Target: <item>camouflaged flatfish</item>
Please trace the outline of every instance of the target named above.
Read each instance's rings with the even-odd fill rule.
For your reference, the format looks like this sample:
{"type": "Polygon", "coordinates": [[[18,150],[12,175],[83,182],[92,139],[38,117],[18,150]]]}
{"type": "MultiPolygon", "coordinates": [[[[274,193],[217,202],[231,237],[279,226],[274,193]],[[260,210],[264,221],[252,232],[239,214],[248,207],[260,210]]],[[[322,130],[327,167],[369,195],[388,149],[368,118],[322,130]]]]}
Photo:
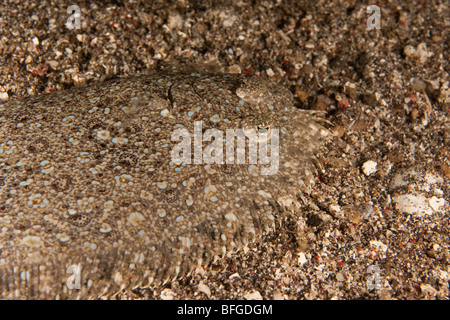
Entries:
{"type": "MultiPolygon", "coordinates": [[[[154,74],[115,80],[80,88],[0,103],[0,297],[4,299],[25,298],[94,298],[111,295],[122,290],[170,280],[187,274],[199,265],[206,265],[212,258],[240,248],[253,239],[273,229],[275,219],[281,214],[295,214],[291,207],[308,191],[315,178],[317,163],[315,156],[327,134],[313,114],[296,108],[290,91],[282,86],[260,78],[237,75],[194,74],[154,74]],[[270,164],[250,161],[250,142],[240,147],[236,138],[236,155],[248,152],[246,163],[209,162],[204,159],[194,160],[194,150],[219,158],[221,154],[217,142],[227,142],[226,129],[237,130],[254,130],[259,138],[263,133],[278,132],[279,148],[275,153],[279,166],[276,174],[261,174],[270,164]],[[204,135],[199,147],[192,138],[192,153],[178,153],[188,158],[174,158],[172,152],[181,141],[174,139],[174,132],[189,132],[193,138],[195,130],[204,135]],[[225,134],[208,136],[209,128],[225,134]]],[[[273,140],[267,150],[275,151],[273,140]]]]}

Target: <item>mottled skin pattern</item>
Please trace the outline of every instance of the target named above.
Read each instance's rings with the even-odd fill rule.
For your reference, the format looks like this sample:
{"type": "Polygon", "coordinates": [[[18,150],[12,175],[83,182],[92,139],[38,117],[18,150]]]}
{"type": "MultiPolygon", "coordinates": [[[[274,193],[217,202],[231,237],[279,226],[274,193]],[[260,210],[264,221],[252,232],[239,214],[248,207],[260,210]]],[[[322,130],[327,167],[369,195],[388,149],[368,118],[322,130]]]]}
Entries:
{"type": "Polygon", "coordinates": [[[260,78],[247,78],[240,75],[156,74],[115,80],[83,88],[39,96],[0,104],[0,298],[94,298],[111,295],[123,289],[130,289],[183,276],[200,264],[206,264],[215,256],[240,248],[249,241],[274,227],[274,221],[280,214],[293,214],[295,205],[312,183],[316,167],[315,156],[326,133],[311,113],[295,108],[290,90],[260,78]],[[274,175],[260,175],[256,169],[261,165],[215,164],[176,164],[171,161],[170,151],[175,142],[171,141],[172,131],[184,127],[193,133],[195,120],[203,120],[203,129],[251,128],[280,130],[279,172],[274,175]],[[75,279],[72,269],[76,264],[82,269],[75,279]],[[68,284],[79,285],[70,289],[68,284]]]}

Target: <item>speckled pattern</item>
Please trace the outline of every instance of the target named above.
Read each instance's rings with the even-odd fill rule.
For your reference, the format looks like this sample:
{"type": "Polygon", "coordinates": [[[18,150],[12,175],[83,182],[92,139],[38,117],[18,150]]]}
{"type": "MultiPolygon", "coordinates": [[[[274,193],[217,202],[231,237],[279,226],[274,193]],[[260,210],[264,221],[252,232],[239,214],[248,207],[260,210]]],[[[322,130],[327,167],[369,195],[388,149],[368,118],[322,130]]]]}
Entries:
{"type": "MultiPolygon", "coordinates": [[[[0,104],[0,298],[93,298],[111,295],[119,291],[179,277],[229,250],[238,249],[253,238],[273,229],[275,219],[282,214],[296,214],[303,192],[308,192],[316,177],[319,164],[315,156],[327,135],[315,114],[295,108],[290,90],[261,78],[249,78],[239,75],[204,75],[194,74],[154,74],[114,80],[80,89],[74,89],[0,104]],[[260,164],[174,164],[169,153],[175,144],[170,138],[175,129],[184,128],[193,133],[195,120],[203,122],[203,130],[210,128],[225,129],[251,126],[255,128],[278,128],[280,137],[279,170],[275,175],[258,175],[260,164]],[[77,264],[82,272],[74,275],[71,270],[77,264]],[[67,284],[80,284],[71,290],[67,284]]],[[[203,148],[212,142],[204,141],[203,148]]]]}

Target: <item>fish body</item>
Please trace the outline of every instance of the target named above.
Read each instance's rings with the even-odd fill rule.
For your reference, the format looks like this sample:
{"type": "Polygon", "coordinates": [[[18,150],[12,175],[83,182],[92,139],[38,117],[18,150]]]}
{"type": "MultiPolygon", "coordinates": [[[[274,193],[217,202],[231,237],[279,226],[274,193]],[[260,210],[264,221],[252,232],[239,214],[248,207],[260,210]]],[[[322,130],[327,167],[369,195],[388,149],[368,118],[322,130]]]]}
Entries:
{"type": "Polygon", "coordinates": [[[205,265],[214,257],[240,248],[253,239],[274,228],[274,222],[279,215],[292,213],[303,192],[308,192],[317,169],[316,155],[327,133],[312,114],[294,107],[292,93],[283,86],[260,78],[228,75],[193,74],[156,74],[117,79],[80,88],[0,103],[0,298],[5,299],[67,299],[108,297],[122,290],[170,280],[187,274],[200,265],[205,265]],[[238,145],[238,135],[248,133],[245,145],[238,145]],[[237,143],[226,143],[235,138],[237,143]]]}

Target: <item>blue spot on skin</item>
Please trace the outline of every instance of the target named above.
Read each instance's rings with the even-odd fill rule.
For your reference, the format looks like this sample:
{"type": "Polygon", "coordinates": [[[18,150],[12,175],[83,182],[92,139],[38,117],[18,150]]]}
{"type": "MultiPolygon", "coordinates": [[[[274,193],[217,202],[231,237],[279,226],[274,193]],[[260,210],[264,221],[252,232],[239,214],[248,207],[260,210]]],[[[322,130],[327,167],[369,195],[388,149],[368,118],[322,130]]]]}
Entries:
{"type": "Polygon", "coordinates": [[[158,184],[158,187],[163,190],[166,189],[167,185],[163,183],[162,184],[158,184]]]}
{"type": "Polygon", "coordinates": [[[219,114],[214,114],[211,118],[211,120],[215,123],[216,123],[220,122],[220,118],[219,114]]]}
{"type": "Polygon", "coordinates": [[[235,106],[237,107],[235,107],[237,111],[240,111],[239,107],[235,106]]]}
{"type": "Polygon", "coordinates": [[[239,100],[239,103],[242,105],[244,105],[244,101],[243,100],[239,100]]]}
{"type": "Polygon", "coordinates": [[[42,204],[38,207],[42,208],[46,207],[46,205],[50,202],[46,199],[43,199],[42,202],[42,204]]]}
{"type": "Polygon", "coordinates": [[[169,163],[170,166],[173,166],[173,162],[171,160],[169,163]]]}
{"type": "Polygon", "coordinates": [[[217,202],[218,200],[218,198],[216,197],[212,197],[211,200],[213,202],[217,202]]]}
{"type": "MultiPolygon", "coordinates": [[[[111,141],[115,144],[119,141],[118,140],[117,138],[113,138],[111,141]]],[[[125,137],[122,142],[125,143],[129,142],[128,141],[127,137],[126,139],[125,137]]]]}
{"type": "Polygon", "coordinates": [[[191,117],[194,115],[194,112],[190,111],[188,111],[188,116],[191,117]]]}
{"type": "Polygon", "coordinates": [[[218,91],[223,91],[225,89],[222,88],[218,88],[218,91]]]}
{"type": "Polygon", "coordinates": [[[169,146],[169,144],[167,143],[163,145],[160,147],[165,148],[169,146]]]}
{"type": "Polygon", "coordinates": [[[275,109],[274,108],[274,106],[272,105],[268,108],[271,110],[275,109]]]}
{"type": "Polygon", "coordinates": [[[181,168],[177,167],[177,169],[176,167],[174,171],[178,172],[181,171],[181,168]]]}
{"type": "Polygon", "coordinates": [[[75,116],[71,115],[67,117],[65,117],[61,120],[64,122],[68,120],[67,118],[73,119],[74,117],[75,116]]]}
{"type": "Polygon", "coordinates": [[[231,102],[227,99],[225,99],[226,104],[227,103],[229,103],[231,102]]]}
{"type": "Polygon", "coordinates": [[[79,161],[81,163],[86,163],[90,161],[90,159],[88,158],[84,159],[86,160],[81,160],[81,158],[79,157],[77,157],[77,161],[79,161]]]}
{"type": "Polygon", "coordinates": [[[163,78],[161,78],[156,81],[159,83],[161,83],[163,80],[163,78]]]}
{"type": "MultiPolygon", "coordinates": [[[[252,164],[252,165],[249,166],[248,169],[249,172],[252,173],[252,170],[255,166],[256,168],[256,166],[252,164]]],[[[258,175],[255,171],[252,175],[256,177],[257,175],[258,177],[258,175]]]]}
{"type": "Polygon", "coordinates": [[[93,174],[98,174],[98,170],[97,172],[94,168],[91,168],[87,169],[93,174]]]}

